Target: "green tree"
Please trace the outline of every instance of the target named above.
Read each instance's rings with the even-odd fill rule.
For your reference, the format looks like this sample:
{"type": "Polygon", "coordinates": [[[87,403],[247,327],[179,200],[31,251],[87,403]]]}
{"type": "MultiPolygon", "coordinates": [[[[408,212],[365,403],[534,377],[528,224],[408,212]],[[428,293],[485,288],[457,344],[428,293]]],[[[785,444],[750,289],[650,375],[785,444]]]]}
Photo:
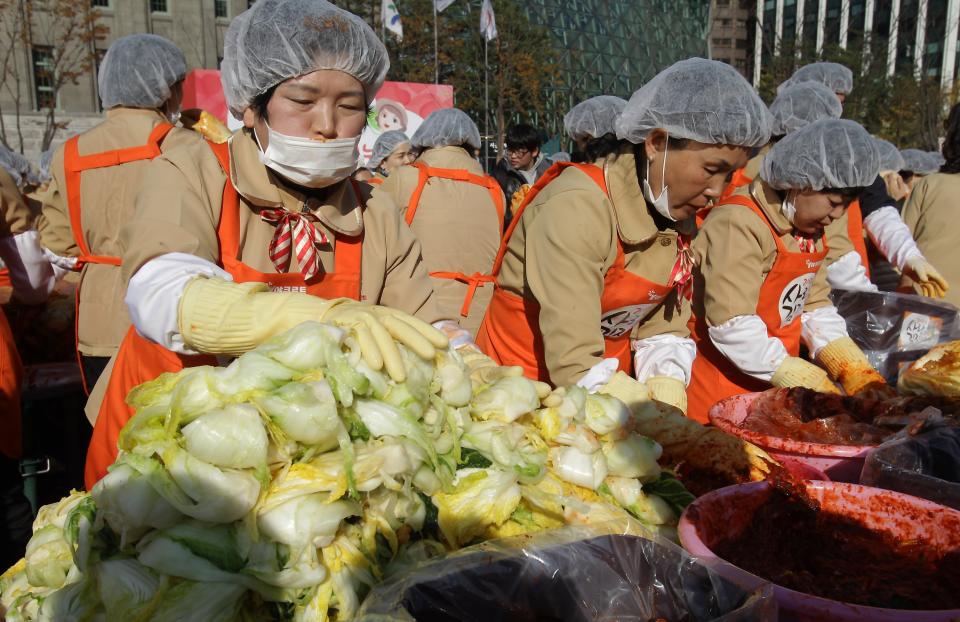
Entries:
{"type": "MultiPolygon", "coordinates": [[[[529,21],[520,4],[513,0],[493,0],[499,37],[489,43],[490,128],[495,144],[502,145],[506,124],[521,120],[537,121],[548,130],[556,130],[559,123],[555,118],[544,124],[547,99],[560,81],[560,72],[547,31],[529,21]]],[[[469,113],[484,132],[484,40],[479,31],[480,0],[457,0],[438,17],[439,83],[454,86],[455,105],[469,113]]],[[[391,61],[389,80],[432,83],[434,79],[434,32],[432,0],[398,0],[404,32],[402,42],[387,31],[385,38],[391,61]]],[[[337,4],[364,18],[380,33],[380,0],[343,0],[337,4]]]]}

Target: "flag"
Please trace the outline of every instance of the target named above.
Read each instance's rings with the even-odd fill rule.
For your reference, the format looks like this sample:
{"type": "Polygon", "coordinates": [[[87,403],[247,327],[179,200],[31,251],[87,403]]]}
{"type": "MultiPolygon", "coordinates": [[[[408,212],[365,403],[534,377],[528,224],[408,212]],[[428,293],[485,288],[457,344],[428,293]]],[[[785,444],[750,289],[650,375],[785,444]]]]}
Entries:
{"type": "Polygon", "coordinates": [[[488,42],[498,37],[494,11],[492,5],[491,0],[484,0],[481,11],[480,22],[480,31],[488,42]]]}
{"type": "Polygon", "coordinates": [[[436,12],[439,13],[443,11],[451,5],[455,0],[434,0],[434,4],[436,12]]]}
{"type": "Polygon", "coordinates": [[[394,0],[382,0],[382,22],[385,29],[395,34],[398,39],[402,41],[403,35],[403,30],[400,15],[394,0]]]}

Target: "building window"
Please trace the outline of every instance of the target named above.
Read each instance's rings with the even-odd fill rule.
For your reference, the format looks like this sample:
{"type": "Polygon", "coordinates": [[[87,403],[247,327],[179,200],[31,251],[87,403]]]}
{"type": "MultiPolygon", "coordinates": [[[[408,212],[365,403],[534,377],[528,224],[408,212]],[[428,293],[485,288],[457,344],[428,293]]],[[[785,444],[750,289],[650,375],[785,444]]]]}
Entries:
{"type": "Polygon", "coordinates": [[[228,12],[228,4],[227,0],[214,0],[214,7],[215,17],[220,18],[225,18],[229,17],[228,12]]]}
{"type": "Polygon", "coordinates": [[[91,6],[93,7],[110,8],[110,0],[91,0],[91,6]]]}
{"type": "Polygon", "coordinates": [[[55,107],[54,85],[54,65],[52,47],[48,46],[32,46],[32,59],[36,104],[38,109],[55,107]]]}
{"type": "Polygon", "coordinates": [[[150,0],[150,11],[156,13],[164,13],[168,12],[168,4],[167,0],[150,0]]]}

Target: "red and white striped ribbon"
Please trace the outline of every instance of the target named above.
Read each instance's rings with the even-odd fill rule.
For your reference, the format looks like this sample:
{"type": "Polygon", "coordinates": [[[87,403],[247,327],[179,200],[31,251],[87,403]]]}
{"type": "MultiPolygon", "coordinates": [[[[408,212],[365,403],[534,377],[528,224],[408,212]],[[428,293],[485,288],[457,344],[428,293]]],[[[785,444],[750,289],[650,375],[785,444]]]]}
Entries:
{"type": "Polygon", "coordinates": [[[319,274],[321,268],[320,258],[317,250],[317,245],[328,243],[328,239],[324,232],[313,225],[318,219],[311,214],[290,212],[282,209],[261,210],[260,216],[263,221],[276,226],[275,232],[269,246],[269,256],[278,272],[289,273],[293,253],[294,251],[306,281],[319,274]]]}
{"type": "Polygon", "coordinates": [[[678,235],[678,253],[676,261],[671,273],[668,285],[677,288],[677,307],[679,308],[683,299],[691,297],[692,281],[694,262],[692,251],[690,245],[688,236],[682,235],[678,235]]]}
{"type": "Polygon", "coordinates": [[[807,253],[812,253],[816,252],[816,240],[805,236],[797,232],[794,232],[794,239],[799,243],[800,252],[807,253]]]}

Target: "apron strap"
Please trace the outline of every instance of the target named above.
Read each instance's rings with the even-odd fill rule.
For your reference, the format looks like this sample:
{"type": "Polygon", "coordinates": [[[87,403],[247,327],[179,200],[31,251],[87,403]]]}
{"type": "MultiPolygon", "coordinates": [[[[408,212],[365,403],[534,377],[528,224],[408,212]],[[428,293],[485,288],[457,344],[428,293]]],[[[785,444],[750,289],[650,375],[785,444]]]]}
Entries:
{"type": "Polygon", "coordinates": [[[160,145],[173,126],[166,122],[156,125],[152,130],[147,141],[144,145],[102,152],[81,156],[78,149],[79,135],[72,137],[64,145],[64,166],[68,211],[74,240],[80,252],[74,269],[79,271],[87,263],[121,266],[121,257],[98,255],[92,253],[84,235],[82,225],[81,192],[81,175],[83,171],[115,166],[129,162],[155,159],[161,152],[160,145]]]}
{"type": "Polygon", "coordinates": [[[498,214],[499,224],[502,231],[505,215],[505,201],[499,185],[496,180],[487,175],[478,175],[462,169],[447,169],[430,167],[421,162],[416,162],[411,165],[417,168],[419,173],[417,186],[411,195],[405,215],[405,221],[408,226],[413,222],[423,192],[429,178],[438,178],[469,183],[487,188],[498,214]]]}

